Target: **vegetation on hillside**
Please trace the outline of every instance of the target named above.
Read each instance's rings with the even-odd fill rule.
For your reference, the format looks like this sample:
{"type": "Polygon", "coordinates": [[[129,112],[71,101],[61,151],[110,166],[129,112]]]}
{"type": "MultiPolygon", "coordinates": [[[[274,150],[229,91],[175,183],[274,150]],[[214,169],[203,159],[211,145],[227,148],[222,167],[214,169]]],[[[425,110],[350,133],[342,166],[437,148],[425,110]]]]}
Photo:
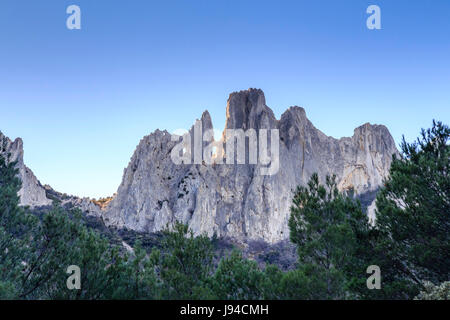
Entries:
{"type": "Polygon", "coordinates": [[[141,241],[135,241],[133,251],[125,250],[120,242],[114,242],[87,225],[80,211],[63,208],[56,202],[51,210],[36,216],[26,208],[20,207],[18,193],[21,186],[14,163],[0,155],[0,299],[414,299],[449,299],[450,240],[449,236],[450,218],[450,164],[449,127],[439,122],[433,122],[433,128],[423,131],[418,141],[410,144],[403,141],[401,157],[393,159],[389,178],[378,194],[377,201],[376,225],[370,225],[360,203],[351,196],[337,192],[335,177],[327,177],[325,184],[321,184],[317,175],[313,175],[306,187],[301,186],[295,191],[289,223],[291,242],[297,246],[298,262],[295,269],[281,270],[277,265],[267,264],[263,269],[254,261],[244,257],[238,249],[217,261],[214,250],[215,240],[203,235],[195,237],[186,225],[178,224],[162,232],[158,245],[146,250],[141,241]],[[381,289],[367,289],[367,266],[378,266],[381,272],[381,289]],[[80,268],[80,289],[69,289],[67,268],[74,265],[80,268]]]}

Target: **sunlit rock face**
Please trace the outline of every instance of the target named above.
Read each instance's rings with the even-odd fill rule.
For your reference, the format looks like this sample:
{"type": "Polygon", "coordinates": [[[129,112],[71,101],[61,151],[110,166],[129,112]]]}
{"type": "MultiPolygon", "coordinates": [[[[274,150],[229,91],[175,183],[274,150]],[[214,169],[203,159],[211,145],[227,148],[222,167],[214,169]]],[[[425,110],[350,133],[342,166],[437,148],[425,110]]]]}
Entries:
{"type": "MultiPolygon", "coordinates": [[[[388,174],[393,154],[398,152],[393,139],[386,126],[366,124],[356,128],[352,137],[337,139],[325,135],[308,120],[304,108],[291,107],[277,120],[270,108],[266,106],[264,93],[256,88],[233,93],[229,96],[226,112],[226,129],[254,129],[260,139],[262,130],[277,130],[279,167],[275,174],[260,174],[267,165],[262,163],[250,164],[246,154],[246,164],[222,164],[215,157],[212,165],[206,160],[177,165],[171,157],[172,152],[181,142],[172,140],[168,132],[158,130],[141,140],[124,172],[117,194],[101,215],[107,224],[147,232],[159,231],[178,220],[189,225],[196,234],[205,233],[209,235],[227,236],[239,239],[258,239],[272,243],[289,238],[288,222],[292,196],[297,185],[305,185],[313,173],[317,172],[323,183],[326,175],[336,174],[339,190],[353,190],[358,195],[367,194],[378,189],[388,174]]],[[[201,127],[204,132],[213,127],[210,116],[206,110],[189,133],[194,137],[194,127],[201,127]]],[[[193,159],[195,151],[193,142],[190,151],[193,159]]],[[[220,144],[227,140],[224,130],[220,144]]],[[[226,146],[221,154],[226,162],[226,146]]],[[[268,139],[268,151],[274,142],[268,139]]],[[[204,147],[209,141],[201,142],[204,147]]]]}
{"type": "Polygon", "coordinates": [[[208,161],[204,152],[212,138],[206,138],[198,144],[194,140],[200,129],[200,138],[206,132],[213,129],[210,114],[206,111],[190,130],[191,144],[181,146],[189,155],[187,163],[177,164],[172,158],[174,149],[180,146],[180,141],[174,139],[168,132],[158,130],[141,140],[126,169],[116,195],[106,208],[102,209],[87,198],[64,196],[47,186],[43,187],[23,161],[23,144],[20,138],[13,141],[0,133],[0,151],[3,156],[9,155],[8,161],[15,161],[23,184],[20,192],[21,204],[33,207],[49,206],[51,195],[59,199],[63,205],[69,203],[82,209],[85,214],[99,216],[109,225],[147,232],[158,231],[178,221],[188,224],[196,234],[205,233],[245,240],[262,240],[272,243],[289,238],[288,222],[292,196],[297,185],[306,185],[312,173],[317,172],[323,183],[326,175],[336,174],[339,190],[351,190],[368,202],[368,215],[373,220],[374,205],[373,198],[388,174],[392,155],[398,152],[387,128],[381,125],[365,124],[355,129],[352,137],[337,139],[327,136],[319,130],[308,120],[304,109],[299,107],[289,107],[278,121],[270,108],[266,106],[264,94],[261,90],[251,89],[230,94],[226,110],[226,123],[221,140],[214,142],[220,147],[208,161]],[[250,163],[250,141],[244,144],[244,164],[238,164],[238,152],[227,158],[227,132],[240,129],[247,134],[253,129],[257,140],[257,158],[261,161],[261,141],[266,141],[270,156],[270,164],[259,161],[250,163]],[[269,134],[276,130],[276,153],[272,148],[275,140],[269,134]],[[266,169],[270,166],[276,169],[268,175],[266,169]],[[273,167],[275,156],[278,160],[277,165],[273,167]],[[269,133],[263,139],[263,130],[269,133]]]}
{"type": "Polygon", "coordinates": [[[24,152],[22,139],[18,138],[12,141],[0,132],[0,154],[9,162],[17,162],[16,167],[19,171],[19,176],[22,182],[22,186],[19,192],[20,200],[20,204],[24,206],[36,207],[37,206],[45,206],[51,204],[51,200],[46,197],[46,193],[44,188],[37,179],[31,170],[24,165],[23,156],[24,152]]]}

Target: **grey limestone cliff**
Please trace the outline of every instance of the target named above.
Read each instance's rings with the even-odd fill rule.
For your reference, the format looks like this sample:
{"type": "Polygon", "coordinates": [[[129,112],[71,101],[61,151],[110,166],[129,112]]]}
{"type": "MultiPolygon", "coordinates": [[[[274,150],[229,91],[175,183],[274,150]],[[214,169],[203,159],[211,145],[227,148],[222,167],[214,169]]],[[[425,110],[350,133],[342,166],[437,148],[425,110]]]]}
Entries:
{"type": "MultiPolygon", "coordinates": [[[[291,106],[278,121],[270,108],[266,106],[264,93],[256,88],[230,94],[226,111],[226,129],[256,129],[277,129],[279,133],[279,170],[273,175],[260,174],[263,164],[234,164],[206,163],[176,164],[171,158],[172,149],[180,143],[172,140],[168,132],[158,130],[142,139],[123,174],[123,179],[114,198],[101,214],[107,224],[147,232],[158,231],[177,220],[187,224],[197,234],[205,232],[209,235],[215,234],[240,239],[255,239],[272,243],[289,238],[288,223],[292,194],[297,185],[305,185],[312,174],[316,171],[323,180],[327,174],[336,174],[340,190],[353,190],[357,195],[374,194],[388,174],[392,156],[397,150],[393,139],[385,126],[365,124],[355,129],[352,137],[337,139],[325,135],[308,120],[304,108],[291,106]]],[[[204,131],[213,127],[210,116],[206,110],[195,126],[201,126],[204,131]]],[[[227,139],[224,132],[220,143],[227,139]]]]}
{"type": "Polygon", "coordinates": [[[23,148],[23,143],[22,139],[18,138],[12,141],[0,132],[0,154],[5,158],[7,162],[16,162],[16,167],[19,171],[19,176],[22,182],[22,186],[19,192],[20,200],[21,205],[34,207],[35,206],[43,206],[51,204],[51,200],[47,199],[45,190],[33,173],[24,163],[23,156],[24,153],[23,148]]]}

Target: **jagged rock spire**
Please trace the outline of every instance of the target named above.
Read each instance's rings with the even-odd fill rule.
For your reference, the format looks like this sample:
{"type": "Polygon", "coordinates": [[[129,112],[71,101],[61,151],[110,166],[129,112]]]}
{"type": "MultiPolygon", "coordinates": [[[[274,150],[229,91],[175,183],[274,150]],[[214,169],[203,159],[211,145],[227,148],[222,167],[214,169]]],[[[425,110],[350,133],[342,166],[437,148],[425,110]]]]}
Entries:
{"type": "MultiPolygon", "coordinates": [[[[280,168],[277,174],[269,176],[259,175],[257,169],[260,165],[245,164],[239,165],[175,164],[171,161],[170,152],[174,146],[167,132],[157,131],[141,141],[125,171],[122,182],[115,197],[104,215],[109,224],[126,227],[142,231],[154,232],[177,220],[187,223],[196,234],[204,233],[238,238],[259,239],[271,242],[287,239],[289,235],[287,223],[289,218],[292,193],[296,186],[307,182],[312,173],[317,172],[322,180],[328,174],[336,174],[341,189],[353,189],[358,194],[374,193],[381,184],[383,179],[388,175],[392,154],[397,152],[393,139],[384,126],[366,124],[356,129],[353,137],[337,139],[325,135],[308,120],[304,108],[291,107],[277,120],[270,108],[266,106],[264,93],[259,89],[250,89],[230,94],[227,104],[225,129],[278,129],[280,140],[279,158],[280,168]]],[[[203,129],[212,127],[211,117],[206,110],[200,119],[203,129]]]]}

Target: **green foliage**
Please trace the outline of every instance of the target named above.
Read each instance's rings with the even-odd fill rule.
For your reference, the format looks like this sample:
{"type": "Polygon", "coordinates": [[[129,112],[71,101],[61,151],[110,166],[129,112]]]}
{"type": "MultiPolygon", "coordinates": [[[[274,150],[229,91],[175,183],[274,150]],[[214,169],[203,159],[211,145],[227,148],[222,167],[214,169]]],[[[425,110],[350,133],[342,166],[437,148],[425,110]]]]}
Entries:
{"type": "Polygon", "coordinates": [[[410,144],[403,141],[401,159],[394,157],[389,178],[377,196],[377,215],[375,227],[361,233],[358,241],[359,246],[353,266],[349,270],[353,275],[349,288],[356,293],[356,297],[366,299],[411,299],[424,289],[423,281],[430,280],[436,283],[449,279],[449,220],[450,210],[448,198],[450,193],[448,172],[449,166],[448,126],[433,122],[433,128],[422,131],[422,136],[416,143],[410,144]],[[379,265],[382,275],[382,290],[367,290],[364,285],[365,279],[358,277],[368,265],[379,265]]]}
{"type": "Polygon", "coordinates": [[[67,212],[56,204],[51,211],[44,216],[42,221],[32,234],[33,241],[29,243],[31,253],[26,261],[26,265],[19,277],[21,286],[19,297],[27,299],[107,299],[128,297],[126,292],[117,292],[121,288],[127,284],[126,278],[121,275],[127,275],[127,268],[131,268],[131,264],[125,265],[129,256],[120,252],[118,248],[110,246],[108,242],[97,233],[89,229],[82,223],[81,214],[78,210],[67,212]],[[81,271],[81,290],[68,290],[66,282],[69,275],[65,272],[70,265],[77,265],[81,271]]]}
{"type": "Polygon", "coordinates": [[[116,255],[114,260],[117,262],[109,266],[108,271],[113,279],[114,284],[111,296],[112,299],[154,299],[158,297],[157,293],[155,292],[156,286],[156,276],[154,272],[154,267],[149,256],[142,246],[139,240],[133,248],[133,256],[125,255],[124,259],[118,254],[116,255]]]}
{"type": "Polygon", "coordinates": [[[424,286],[425,290],[420,292],[418,296],[413,299],[416,300],[450,300],[450,281],[446,281],[439,285],[434,285],[430,282],[425,282],[424,286]]]}
{"type": "Polygon", "coordinates": [[[309,290],[315,290],[314,283],[305,273],[301,268],[284,272],[274,265],[268,265],[264,272],[263,288],[264,294],[263,299],[280,300],[301,300],[312,299],[314,292],[309,290]]]}
{"type": "Polygon", "coordinates": [[[244,259],[240,251],[233,250],[230,256],[221,260],[213,279],[213,285],[215,293],[219,299],[236,300],[252,300],[261,299],[263,295],[263,291],[262,284],[264,276],[263,272],[261,271],[255,261],[244,259]]]}
{"type": "Polygon", "coordinates": [[[187,226],[180,223],[176,223],[173,231],[165,230],[161,250],[154,249],[151,255],[151,260],[157,275],[159,298],[166,299],[188,299],[211,298],[211,292],[208,288],[207,284],[208,278],[212,270],[213,249],[210,239],[204,235],[196,237],[192,233],[187,226]]]}
{"type": "Polygon", "coordinates": [[[361,231],[368,229],[368,218],[362,211],[360,203],[339,193],[336,186],[335,177],[326,176],[326,186],[319,184],[318,174],[313,174],[306,188],[299,185],[294,196],[289,223],[291,241],[297,245],[301,273],[290,275],[297,280],[304,279],[305,285],[309,287],[309,298],[320,299],[342,299],[346,298],[347,287],[346,270],[353,260],[358,249],[358,235],[361,231]]]}
{"type": "Polygon", "coordinates": [[[20,199],[18,193],[21,187],[21,180],[17,177],[18,171],[15,167],[17,163],[9,161],[2,156],[3,150],[0,146],[0,253],[0,296],[4,298],[17,298],[20,284],[18,280],[24,267],[25,262],[31,253],[28,244],[30,241],[30,234],[36,219],[31,216],[26,214],[25,209],[19,207],[19,203],[20,199]]]}
{"type": "Polygon", "coordinates": [[[18,296],[15,285],[11,282],[0,282],[0,300],[9,300],[16,299],[18,296]]]}
{"type": "MultiPolygon", "coordinates": [[[[19,205],[20,200],[18,195],[21,185],[15,163],[4,158],[4,149],[0,147],[0,299],[303,299],[412,299],[449,299],[449,280],[450,243],[449,239],[450,191],[449,167],[450,149],[448,142],[450,129],[441,123],[433,123],[433,128],[422,132],[422,137],[415,143],[409,144],[403,141],[401,159],[394,158],[389,178],[377,196],[377,215],[375,226],[371,226],[359,202],[350,195],[338,192],[334,177],[327,177],[324,185],[319,184],[318,174],[313,174],[306,188],[299,186],[294,195],[289,224],[291,241],[297,246],[298,266],[295,270],[283,271],[272,264],[263,269],[254,261],[246,258],[236,249],[215,264],[214,247],[218,241],[216,234],[211,240],[206,235],[194,236],[187,226],[179,223],[164,231],[159,248],[147,253],[139,240],[129,252],[120,245],[115,245],[85,224],[80,210],[67,210],[55,202],[51,210],[38,217],[19,205]],[[372,264],[381,268],[381,290],[369,290],[366,285],[367,275],[366,270],[372,264]],[[71,265],[79,266],[81,273],[81,290],[67,289],[67,268],[71,265]],[[431,283],[442,283],[438,287],[431,283]]],[[[266,256],[266,263],[271,263],[279,253],[271,250],[266,256]]]]}
{"type": "MultiPolygon", "coordinates": [[[[358,203],[337,191],[334,178],[327,177],[325,187],[319,184],[317,175],[312,176],[307,188],[299,187],[294,197],[289,224],[291,233],[291,241],[298,245],[299,266],[296,274],[291,274],[289,282],[299,282],[298,287],[307,288],[303,293],[299,292],[297,296],[312,299],[410,299],[416,295],[423,286],[423,280],[429,280],[438,283],[449,279],[450,243],[449,239],[450,191],[449,167],[450,149],[448,142],[450,129],[439,122],[433,122],[433,128],[422,131],[422,137],[415,143],[409,144],[403,141],[401,159],[394,157],[389,178],[377,196],[377,215],[375,227],[370,226],[358,203]],[[368,290],[366,284],[366,268],[371,265],[378,265],[382,273],[382,290],[368,290]]],[[[289,292],[289,288],[284,288],[285,292],[289,292]]]]}
{"type": "Polygon", "coordinates": [[[0,253],[0,299],[100,299],[150,297],[146,291],[135,288],[141,282],[146,282],[148,278],[132,278],[136,273],[137,264],[141,265],[143,258],[142,251],[136,250],[137,254],[131,263],[128,254],[121,252],[118,247],[112,246],[96,232],[88,228],[83,224],[80,210],[68,212],[56,203],[40,220],[25,209],[19,206],[19,199],[18,195],[21,185],[14,162],[9,163],[0,155],[0,253]],[[77,265],[81,270],[81,290],[68,290],[66,282],[69,275],[65,272],[70,265],[77,265]]]}
{"type": "Polygon", "coordinates": [[[361,229],[357,236],[357,249],[351,262],[346,269],[349,293],[351,299],[367,299],[371,300],[376,299],[409,299],[417,294],[417,289],[415,284],[405,277],[402,271],[402,265],[397,262],[385,249],[383,244],[386,240],[385,235],[373,228],[365,229],[361,229]],[[366,273],[367,267],[373,265],[380,267],[381,273],[381,290],[368,290],[366,281],[369,274],[366,273]]]}
{"type": "Polygon", "coordinates": [[[420,138],[415,143],[407,144],[403,138],[401,159],[393,159],[390,172],[390,178],[377,196],[377,228],[382,235],[382,240],[379,245],[381,250],[387,253],[391,259],[402,273],[404,278],[416,283],[416,290],[422,287],[422,281],[426,280],[436,283],[447,281],[450,277],[450,162],[450,147],[448,143],[450,132],[450,128],[440,122],[433,122],[433,127],[427,130],[423,130],[420,138]]]}

